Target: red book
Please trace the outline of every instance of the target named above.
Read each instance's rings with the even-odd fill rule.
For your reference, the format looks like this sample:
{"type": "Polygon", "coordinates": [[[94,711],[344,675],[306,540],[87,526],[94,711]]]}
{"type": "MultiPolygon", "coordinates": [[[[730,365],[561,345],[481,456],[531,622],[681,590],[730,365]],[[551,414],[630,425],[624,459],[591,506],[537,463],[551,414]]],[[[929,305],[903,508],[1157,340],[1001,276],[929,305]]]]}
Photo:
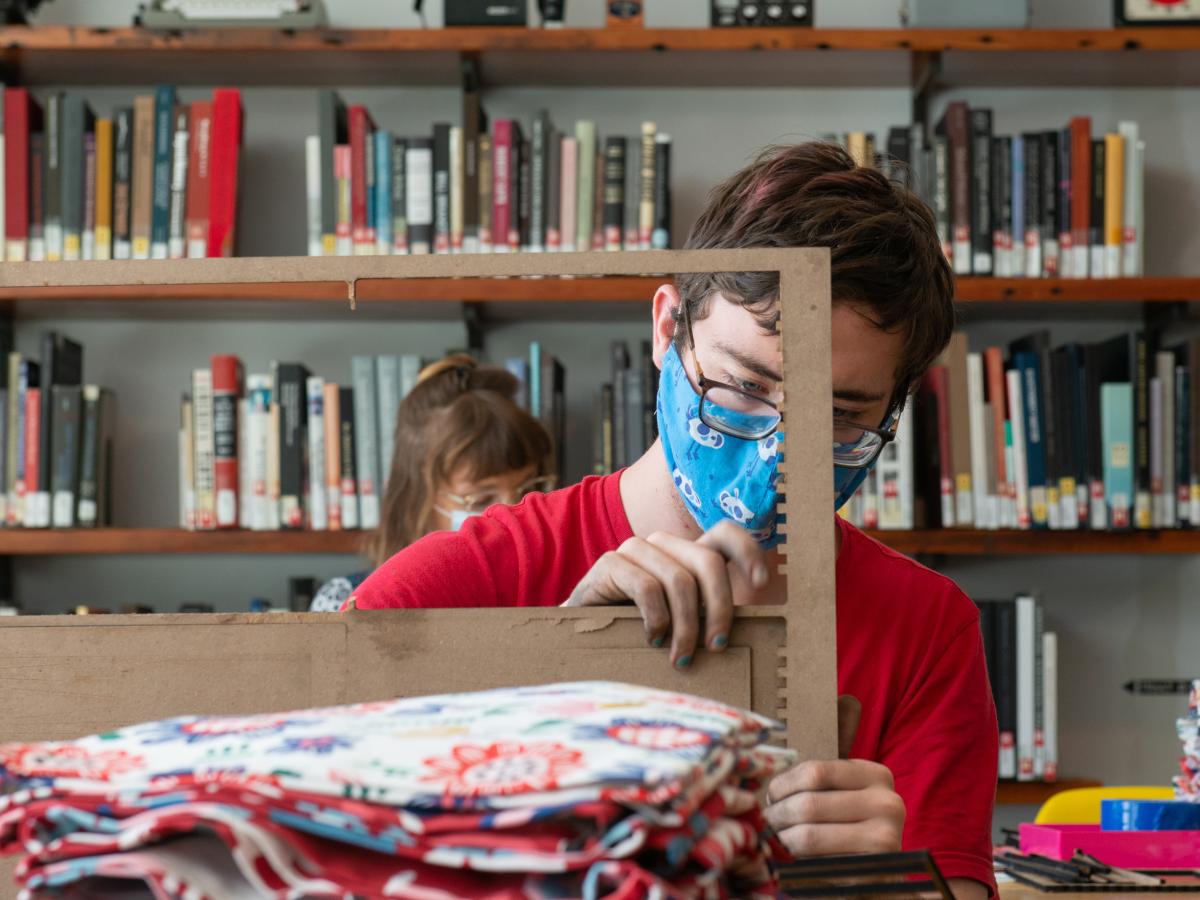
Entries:
{"type": "Polygon", "coordinates": [[[1007,388],[1004,369],[1003,352],[1000,347],[987,347],[984,352],[985,378],[988,401],[991,403],[994,428],[993,438],[996,473],[997,493],[1003,505],[1012,494],[1005,458],[1005,425],[1007,418],[1006,394],[1007,388]]]}
{"type": "Polygon", "coordinates": [[[1071,271],[1075,277],[1085,277],[1088,271],[1088,258],[1092,179],[1091,174],[1092,149],[1090,116],[1077,116],[1070,120],[1071,144],[1070,174],[1071,178],[1070,193],[1072,241],[1074,257],[1071,271]]]}
{"type": "Polygon", "coordinates": [[[3,235],[7,261],[22,261],[28,258],[28,245],[30,214],[30,198],[29,175],[30,171],[29,144],[30,133],[42,131],[42,109],[24,88],[8,88],[3,90],[4,110],[5,162],[4,169],[5,234],[3,235]]]}
{"type": "Polygon", "coordinates": [[[239,478],[238,456],[239,448],[238,421],[238,403],[243,393],[244,374],[240,359],[231,355],[214,355],[211,360],[213,392],[213,419],[214,481],[217,529],[236,528],[238,524],[239,478]]]}
{"type": "Polygon", "coordinates": [[[186,192],[185,226],[187,245],[187,257],[192,258],[205,257],[208,245],[210,194],[210,155],[213,106],[212,101],[197,101],[191,104],[190,113],[189,159],[186,192]]]}
{"type": "Polygon", "coordinates": [[[513,121],[509,119],[499,119],[494,123],[492,140],[493,150],[493,194],[492,198],[493,248],[496,252],[507,252],[509,248],[507,223],[511,222],[512,191],[513,187],[511,178],[513,153],[513,121]]]}
{"type": "MultiPolygon", "coordinates": [[[[26,391],[26,408],[25,412],[26,426],[24,435],[25,441],[25,479],[23,483],[32,487],[23,491],[23,501],[26,505],[23,520],[26,524],[41,524],[38,515],[31,515],[31,506],[36,506],[35,501],[40,474],[40,448],[41,390],[37,387],[28,387],[26,391]]],[[[46,520],[45,525],[51,524],[46,520]]]]}
{"type": "Polygon", "coordinates": [[[243,134],[243,109],[240,91],[236,89],[218,89],[214,91],[210,152],[209,227],[207,246],[207,257],[228,257],[234,255],[234,249],[241,145],[243,134]]]}
{"type": "Polygon", "coordinates": [[[352,239],[355,253],[363,252],[370,244],[366,194],[367,186],[367,141],[371,140],[376,126],[365,106],[355,105],[348,109],[348,123],[351,157],[351,225],[352,239]]]}

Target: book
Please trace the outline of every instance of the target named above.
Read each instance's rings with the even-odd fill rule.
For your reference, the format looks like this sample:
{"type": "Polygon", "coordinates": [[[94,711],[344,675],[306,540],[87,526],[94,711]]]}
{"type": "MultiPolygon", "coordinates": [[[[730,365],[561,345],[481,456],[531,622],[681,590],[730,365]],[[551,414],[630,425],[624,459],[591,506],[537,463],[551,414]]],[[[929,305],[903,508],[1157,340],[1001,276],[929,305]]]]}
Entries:
{"type": "Polygon", "coordinates": [[[53,421],[53,457],[45,462],[52,468],[51,478],[52,502],[52,527],[57,528],[74,528],[77,508],[77,486],[79,482],[80,446],[80,430],[82,406],[81,387],[77,385],[65,385],[59,384],[45,388],[52,395],[53,421]]]}
{"type": "Polygon", "coordinates": [[[357,529],[360,523],[357,471],[357,449],[355,433],[356,407],[353,387],[338,387],[338,393],[340,448],[340,484],[341,522],[344,529],[357,529]]]}
{"type": "Polygon", "coordinates": [[[52,522],[41,520],[37,502],[37,493],[27,487],[37,485],[43,471],[52,468],[52,460],[41,461],[38,437],[41,423],[41,397],[42,389],[35,385],[29,386],[28,381],[24,393],[24,418],[21,460],[22,479],[24,506],[22,516],[23,524],[27,527],[48,527],[52,522]]]}
{"type": "MultiPolygon", "coordinates": [[[[5,261],[6,241],[7,230],[5,223],[6,200],[5,195],[5,185],[7,174],[4,149],[5,139],[4,130],[5,89],[2,81],[0,84],[0,262],[5,261]]],[[[0,522],[3,518],[2,510],[0,511],[0,522]]]]}
{"type": "Polygon", "coordinates": [[[931,205],[934,213],[937,232],[945,257],[953,266],[953,233],[950,188],[950,162],[949,139],[943,134],[936,134],[932,140],[931,152],[933,195],[931,205]]]}
{"type": "Polygon", "coordinates": [[[577,217],[578,165],[578,143],[575,137],[563,136],[561,143],[560,215],[561,231],[561,249],[565,252],[575,251],[577,217]]]}
{"type": "Polygon", "coordinates": [[[400,378],[400,359],[393,355],[382,355],[375,358],[375,363],[378,434],[377,442],[378,452],[377,470],[379,474],[379,495],[384,496],[391,470],[397,417],[401,399],[400,378]]]}
{"type": "Polygon", "coordinates": [[[1006,371],[1006,395],[1009,413],[1006,435],[1006,453],[1011,453],[1011,463],[1006,459],[1006,468],[1013,473],[1011,481],[1015,489],[1015,522],[1017,528],[1028,529],[1032,527],[1031,502],[1030,494],[1031,484],[1027,462],[1026,423],[1024,404],[1025,390],[1021,371],[1014,367],[1006,371]]]}
{"type": "MultiPolygon", "coordinates": [[[[34,393],[41,384],[40,368],[37,362],[16,355],[17,373],[15,380],[17,387],[15,401],[17,409],[14,436],[15,479],[13,491],[15,495],[10,498],[9,509],[12,523],[43,527],[40,519],[34,524],[25,520],[30,507],[29,496],[36,487],[43,467],[51,472],[55,458],[48,457],[44,466],[36,465],[40,447],[38,438],[41,428],[41,421],[30,415],[30,406],[35,399],[34,393]]],[[[52,514],[43,520],[49,524],[52,520],[52,514]]],[[[54,412],[51,404],[50,415],[54,412]]]]}
{"type": "Polygon", "coordinates": [[[993,272],[998,277],[1010,277],[1014,276],[1012,247],[1013,243],[1012,173],[1012,138],[1008,136],[993,137],[991,153],[992,160],[990,193],[992,209],[993,272]]]}
{"type": "Polygon", "coordinates": [[[1058,648],[1057,633],[1046,631],[1042,634],[1043,710],[1043,763],[1042,780],[1046,782],[1056,782],[1058,778],[1058,720],[1058,648]]]}
{"type": "Polygon", "coordinates": [[[1134,398],[1134,525],[1140,529],[1152,528],[1152,513],[1150,471],[1150,407],[1149,384],[1153,365],[1149,337],[1145,331],[1137,331],[1128,336],[1131,355],[1130,368],[1134,398]]]}
{"type": "Polygon", "coordinates": [[[1139,127],[1137,122],[1123,121],[1118,123],[1118,133],[1123,141],[1124,152],[1123,159],[1122,235],[1121,273],[1126,277],[1135,277],[1143,275],[1141,240],[1144,218],[1144,143],[1139,138],[1139,127]]]}
{"type": "Polygon", "coordinates": [[[84,134],[83,228],[81,240],[81,259],[87,261],[95,260],[96,164],[96,136],[94,130],[84,134]]]}
{"type": "Polygon", "coordinates": [[[339,145],[335,147],[334,160],[334,181],[336,193],[335,251],[337,256],[348,256],[353,254],[353,247],[351,229],[351,153],[348,145],[339,145]]]}
{"type": "Polygon", "coordinates": [[[375,245],[374,252],[378,255],[387,255],[391,253],[395,242],[393,231],[395,220],[393,205],[395,193],[392,181],[395,171],[392,155],[395,148],[395,138],[389,130],[376,130],[373,137],[375,143],[373,157],[375,168],[375,184],[374,223],[375,245]]]}
{"type": "Polygon", "coordinates": [[[194,369],[192,377],[193,451],[194,505],[195,510],[194,527],[199,530],[210,530],[216,527],[214,408],[212,374],[211,368],[194,369]]]}
{"type": "Polygon", "coordinates": [[[29,135],[29,192],[28,261],[44,261],[46,257],[46,247],[44,234],[45,186],[45,157],[46,135],[42,132],[36,132],[29,135]]]}
{"type": "Polygon", "coordinates": [[[112,525],[112,501],[111,482],[114,438],[116,421],[115,396],[111,391],[96,385],[83,385],[82,390],[82,432],[78,492],[77,523],[79,527],[103,527],[112,525]]]}
{"type": "Polygon", "coordinates": [[[318,170],[320,178],[320,227],[322,255],[338,255],[337,225],[338,221],[337,198],[335,183],[335,147],[349,144],[348,115],[346,107],[336,91],[325,88],[318,91],[318,129],[319,157],[318,170]]]}
{"type": "Polygon", "coordinates": [[[996,628],[996,660],[997,680],[994,686],[999,734],[999,754],[998,777],[1010,779],[1018,777],[1017,744],[1017,616],[1015,600],[998,601],[995,608],[996,628]]]}
{"type": "MultiPolygon", "coordinates": [[[[320,136],[312,135],[305,138],[305,174],[306,196],[307,256],[324,256],[323,227],[322,215],[323,201],[321,191],[322,176],[321,165],[321,151],[320,136]]],[[[333,245],[336,251],[336,241],[333,245]]],[[[332,167],[330,173],[332,179],[332,167]]]]}
{"type": "Polygon", "coordinates": [[[253,486],[251,471],[249,436],[249,425],[250,411],[248,398],[244,396],[238,399],[237,408],[238,412],[237,425],[239,442],[237,463],[238,475],[238,507],[237,525],[240,529],[249,530],[251,526],[251,513],[250,509],[253,486]]]}
{"type": "Polygon", "coordinates": [[[209,225],[207,257],[229,257],[235,254],[237,217],[243,130],[243,111],[240,90],[222,88],[214,91],[210,151],[211,172],[210,176],[209,225]]]}
{"type": "Polygon", "coordinates": [[[168,258],[181,259],[187,256],[186,215],[190,130],[190,111],[187,106],[177,105],[174,114],[174,129],[172,139],[172,157],[170,173],[169,215],[168,222],[168,258]]]}
{"type": "Polygon", "coordinates": [[[46,99],[44,130],[44,150],[42,180],[43,223],[46,261],[61,261],[63,253],[62,193],[63,114],[64,93],[54,91],[46,99]]]}
{"type": "Polygon", "coordinates": [[[1072,182],[1071,165],[1071,135],[1069,127],[1057,130],[1057,154],[1056,158],[1058,171],[1057,188],[1058,275],[1065,278],[1073,277],[1074,254],[1073,249],[1073,236],[1071,218],[1071,186],[1072,182]]]}
{"type": "Polygon", "coordinates": [[[329,526],[325,472],[326,468],[325,451],[325,420],[324,401],[325,385],[323,377],[310,375],[305,380],[307,415],[305,426],[307,437],[307,462],[303,488],[307,510],[306,523],[311,530],[328,530],[329,526]]]}
{"type": "Polygon", "coordinates": [[[897,424],[897,437],[883,448],[877,466],[879,505],[879,528],[884,529],[906,530],[914,528],[913,441],[914,431],[913,426],[914,410],[910,401],[901,412],[897,424]]]}
{"type": "Polygon", "coordinates": [[[547,110],[541,110],[533,121],[531,136],[529,249],[533,252],[542,252],[548,249],[549,172],[550,143],[554,134],[547,110]]]}
{"type": "Polygon", "coordinates": [[[238,432],[239,415],[238,404],[243,394],[244,374],[240,360],[235,356],[223,354],[211,357],[213,457],[213,483],[215,510],[215,527],[219,529],[236,528],[239,522],[239,455],[242,436],[238,432]]]}
{"type": "Polygon", "coordinates": [[[151,259],[168,259],[171,195],[171,171],[174,154],[173,149],[175,93],[174,86],[160,84],[155,90],[154,98],[152,187],[150,241],[151,259]]]}
{"type": "Polygon", "coordinates": [[[1057,277],[1059,273],[1059,227],[1058,202],[1060,189],[1059,134],[1056,130],[1041,133],[1039,142],[1041,154],[1040,168],[1041,212],[1041,225],[1040,229],[1042,266],[1040,274],[1045,277],[1057,277]]]}
{"type": "Polygon", "coordinates": [[[268,416],[268,423],[266,445],[267,453],[267,530],[278,530],[281,526],[281,487],[280,426],[281,420],[278,390],[278,381],[273,363],[272,374],[268,376],[271,386],[271,399],[268,416]]]}
{"type": "Polygon", "coordinates": [[[179,450],[179,480],[180,484],[179,503],[179,527],[189,530],[195,529],[194,454],[193,412],[190,394],[183,393],[180,409],[179,450]]]}
{"type": "Polygon", "coordinates": [[[406,214],[408,229],[408,249],[411,254],[427,254],[432,251],[434,206],[433,193],[433,141],[429,138],[418,137],[408,139],[406,155],[406,214]]]}
{"type": "Polygon", "coordinates": [[[404,138],[394,138],[391,155],[392,169],[390,182],[392,187],[391,207],[393,216],[391,231],[393,243],[390,252],[397,255],[408,254],[407,183],[407,155],[408,141],[404,138]]]}
{"type": "Polygon", "coordinates": [[[343,526],[342,520],[341,461],[341,433],[340,392],[338,384],[324,380],[322,385],[323,397],[322,410],[324,471],[315,473],[313,478],[323,489],[327,521],[329,530],[341,530],[343,526]]]}
{"type": "MultiPolygon", "coordinates": [[[[1190,503],[1190,459],[1192,439],[1191,398],[1191,373],[1185,364],[1177,364],[1175,368],[1175,417],[1174,464],[1176,497],[1175,504],[1177,528],[1200,523],[1193,518],[1190,503]]],[[[1186,350],[1181,348],[1180,357],[1186,360],[1186,350]]]]}
{"type": "Polygon", "coordinates": [[[971,223],[970,229],[971,251],[971,273],[978,275],[993,275],[993,228],[991,186],[992,154],[992,111],[988,109],[969,109],[971,179],[970,186],[971,223]]]}
{"type": "Polygon", "coordinates": [[[1029,598],[1033,600],[1034,618],[1032,645],[1034,662],[1033,693],[1033,776],[1035,780],[1043,780],[1045,769],[1044,670],[1043,664],[1044,626],[1044,607],[1034,598],[1029,598]]]}
{"type": "Polygon", "coordinates": [[[1107,273],[1106,242],[1106,213],[1108,206],[1106,199],[1107,173],[1108,167],[1106,157],[1107,149],[1106,140],[1092,140],[1090,216],[1090,244],[1089,269],[1091,277],[1096,278],[1105,277],[1107,273]]]}
{"type": "MultiPolygon", "coordinates": [[[[492,137],[492,175],[491,216],[490,221],[493,252],[508,252],[514,242],[511,225],[514,219],[513,208],[518,199],[514,197],[514,173],[517,169],[513,158],[518,140],[515,122],[510,119],[501,119],[494,122],[492,137]]],[[[519,245],[519,236],[516,241],[519,245]]]]}
{"type": "Polygon", "coordinates": [[[671,244],[671,203],[670,180],[671,139],[669,135],[658,132],[655,139],[655,172],[654,215],[651,242],[652,249],[669,249],[671,244]]]}
{"type": "Polygon", "coordinates": [[[1153,375],[1149,382],[1149,399],[1150,419],[1149,442],[1150,496],[1150,527],[1161,527],[1164,514],[1163,486],[1164,482],[1163,402],[1163,383],[1159,377],[1153,375]]]}
{"type": "Polygon", "coordinates": [[[1015,352],[1013,356],[1013,363],[1019,375],[1021,392],[1021,411],[1024,417],[1022,432],[1024,440],[1024,453],[1021,458],[1026,471],[1026,488],[1028,492],[1029,528],[1049,528],[1049,500],[1047,492],[1046,446],[1044,436],[1045,419],[1043,414],[1042,369],[1038,354],[1033,352],[1015,352]]]}
{"type": "Polygon", "coordinates": [[[597,175],[595,163],[597,152],[596,127],[594,122],[587,120],[581,120],[576,123],[576,141],[577,157],[576,180],[577,190],[575,207],[576,213],[575,238],[575,250],[591,250],[593,236],[594,218],[595,188],[597,175]]]}
{"type": "Polygon", "coordinates": [[[188,258],[202,258],[207,255],[209,230],[212,152],[213,103],[209,100],[197,100],[190,105],[190,113],[185,213],[186,254],[188,258]]]}
{"type": "Polygon", "coordinates": [[[249,457],[250,494],[249,499],[249,527],[253,530],[266,530],[270,527],[268,482],[269,476],[268,454],[272,382],[270,376],[265,374],[251,374],[246,377],[246,388],[249,404],[247,438],[244,451],[249,457]]]}
{"type": "Polygon", "coordinates": [[[433,172],[433,201],[434,205],[433,238],[434,253],[447,254],[451,251],[450,225],[450,125],[446,123],[436,123],[433,128],[433,148],[432,152],[433,172]]]}
{"type": "MultiPolygon", "coordinates": [[[[1044,486],[1045,526],[1059,529],[1060,497],[1059,471],[1065,467],[1061,459],[1056,415],[1060,411],[1053,375],[1051,340],[1049,330],[1042,329],[1010,343],[1010,349],[1016,361],[1016,352],[1023,351],[1032,354],[1036,363],[1035,380],[1038,392],[1036,408],[1027,397],[1025,407],[1027,415],[1037,414],[1036,430],[1031,420],[1026,422],[1026,440],[1036,437],[1042,446],[1038,455],[1041,461],[1042,474],[1036,483],[1044,486]]],[[[1033,509],[1035,501],[1042,502],[1042,497],[1031,496],[1031,510],[1034,514],[1034,527],[1038,527],[1037,510],[1033,509]]],[[[1034,485],[1033,468],[1038,460],[1027,461],[1030,466],[1031,491],[1034,485]]],[[[1026,377],[1026,389],[1030,387],[1030,379],[1026,377]]]]}
{"type": "Polygon", "coordinates": [[[546,233],[545,242],[547,252],[556,252],[561,249],[562,235],[561,223],[562,203],[562,136],[558,130],[552,128],[546,138],[547,168],[546,172],[545,201],[546,233]]]}
{"type": "Polygon", "coordinates": [[[462,149],[463,153],[462,182],[463,252],[479,252],[482,248],[479,234],[480,218],[480,182],[482,175],[483,150],[479,142],[487,133],[487,120],[481,105],[480,87],[475,66],[464,63],[464,86],[462,94],[462,149]]]}
{"type": "Polygon", "coordinates": [[[1130,383],[1103,383],[1100,389],[1101,424],[1104,453],[1103,461],[1104,489],[1107,507],[1107,521],[1110,528],[1119,529],[1130,528],[1133,502],[1133,389],[1130,383]]]}
{"type": "Polygon", "coordinates": [[[59,164],[61,180],[58,189],[61,230],[61,258],[70,261],[81,260],[83,247],[86,166],[85,155],[86,139],[89,132],[94,135],[95,115],[83,98],[76,94],[69,94],[61,99],[61,137],[58,150],[60,157],[59,164]]]}
{"type": "Polygon", "coordinates": [[[464,252],[465,246],[465,228],[464,165],[465,167],[463,128],[459,126],[452,126],[450,130],[450,241],[452,254],[464,252]]]}
{"type": "Polygon", "coordinates": [[[1088,116],[1075,116],[1070,120],[1071,146],[1071,224],[1073,261],[1070,275],[1076,278],[1087,278],[1089,274],[1092,170],[1091,133],[1091,122],[1088,116]]]}
{"type": "Polygon", "coordinates": [[[1016,733],[1017,779],[1021,781],[1033,781],[1035,774],[1034,760],[1035,728],[1036,602],[1032,596],[1021,595],[1015,598],[1016,642],[1016,733]]]}
{"type": "MultiPolygon", "coordinates": [[[[54,420],[52,385],[82,386],[83,362],[83,349],[81,345],[55,331],[43,331],[41,342],[41,385],[43,389],[40,432],[37,439],[40,457],[44,461],[52,460],[56,451],[52,445],[54,420]]],[[[30,524],[36,527],[46,527],[50,525],[52,505],[51,467],[43,464],[38,480],[28,484],[28,489],[33,496],[34,520],[30,524]]]]}
{"type": "Polygon", "coordinates": [[[20,353],[10,350],[7,356],[7,383],[5,415],[6,419],[5,436],[6,447],[5,457],[4,489],[6,494],[5,505],[5,523],[9,525],[18,524],[23,517],[23,510],[18,510],[18,498],[16,493],[19,420],[23,414],[20,408],[21,400],[19,382],[22,359],[20,353]]]}
{"type": "Polygon", "coordinates": [[[352,377],[353,383],[355,452],[359,508],[359,527],[369,530],[378,527],[380,511],[380,479],[375,358],[368,356],[355,356],[352,360],[352,377]]]}
{"type": "MultiPolygon", "coordinates": [[[[1192,338],[1187,345],[1187,364],[1191,382],[1189,391],[1191,428],[1196,429],[1200,420],[1200,384],[1197,380],[1200,376],[1200,338],[1192,338]]],[[[1189,497],[1190,519],[1193,526],[1200,524],[1200,440],[1193,436],[1190,442],[1189,485],[1189,497]]]]}
{"type": "Polygon", "coordinates": [[[1044,271],[1043,258],[1044,239],[1042,228],[1045,219],[1043,205],[1046,196],[1042,188],[1043,172],[1042,134],[1038,133],[1026,133],[1021,137],[1024,154],[1023,170],[1024,174],[1023,201],[1025,232],[1024,250],[1025,276],[1033,278],[1042,276],[1044,271]]]}
{"type": "Polygon", "coordinates": [[[947,139],[947,166],[950,208],[950,230],[953,268],[956,274],[971,274],[973,241],[971,232],[972,220],[971,194],[972,176],[970,163],[971,137],[968,108],[966,102],[956,101],[949,104],[942,118],[936,126],[935,133],[947,139]]]}
{"type": "Polygon", "coordinates": [[[1013,276],[1023,276],[1026,272],[1025,234],[1026,228],[1025,199],[1025,152],[1023,135],[1013,135],[1011,141],[1011,177],[1012,213],[1012,250],[1011,271],[1013,276]]]}
{"type": "Polygon", "coordinates": [[[134,111],[132,107],[118,109],[114,114],[114,147],[112,199],[113,233],[113,259],[130,259],[132,255],[132,234],[131,230],[132,214],[133,159],[134,143],[134,111]]]}
{"type": "Polygon", "coordinates": [[[954,508],[953,521],[959,527],[971,527],[975,522],[974,496],[972,476],[972,443],[970,425],[971,414],[970,407],[967,335],[960,331],[954,333],[942,357],[947,368],[946,375],[948,381],[947,412],[950,435],[950,462],[954,508]]]}
{"type": "Polygon", "coordinates": [[[308,405],[307,382],[310,372],[300,363],[278,363],[275,368],[275,384],[279,405],[280,513],[280,527],[287,529],[301,529],[305,527],[307,516],[311,511],[307,495],[308,473],[308,405]]]}
{"type": "Polygon", "coordinates": [[[998,347],[988,347],[983,354],[986,373],[987,404],[993,417],[991,432],[993,444],[992,458],[994,462],[997,502],[996,527],[1017,528],[1015,502],[1015,487],[1013,483],[1012,474],[1007,465],[1007,455],[1005,451],[1005,424],[1008,418],[1007,390],[1002,350],[998,347]]]}
{"type": "Polygon", "coordinates": [[[24,88],[5,87],[3,91],[4,99],[4,130],[5,146],[4,169],[4,218],[6,259],[15,263],[29,258],[31,187],[31,173],[41,171],[31,165],[30,150],[32,134],[41,133],[43,126],[42,106],[24,88]]]}
{"type": "Polygon", "coordinates": [[[94,259],[99,260],[109,260],[113,258],[113,205],[114,183],[114,121],[110,118],[101,118],[96,120],[95,142],[96,146],[95,163],[95,202],[93,223],[94,241],[94,259]]]}
{"type": "Polygon", "coordinates": [[[365,106],[358,104],[348,107],[348,140],[351,156],[351,237],[354,255],[363,255],[373,252],[373,246],[368,237],[368,184],[373,175],[368,166],[368,149],[371,145],[375,124],[365,106]]]}
{"type": "Polygon", "coordinates": [[[1176,417],[1176,360],[1174,351],[1160,350],[1155,356],[1156,375],[1160,383],[1161,400],[1160,405],[1160,425],[1154,429],[1161,444],[1160,482],[1157,486],[1152,483],[1152,491],[1160,497],[1159,506],[1155,511],[1154,522],[1155,527],[1172,528],[1177,526],[1176,501],[1176,431],[1178,424],[1176,417]]]}
{"type": "Polygon", "coordinates": [[[522,134],[520,144],[515,148],[512,181],[516,186],[516,208],[509,207],[515,214],[515,222],[510,223],[510,248],[528,253],[530,249],[532,195],[531,156],[532,152],[531,141],[522,134]],[[516,233],[516,246],[512,241],[512,228],[516,233]]]}
{"type": "Polygon", "coordinates": [[[1104,276],[1109,277],[1120,277],[1121,273],[1124,221],[1124,153],[1125,149],[1124,140],[1120,134],[1111,133],[1105,135],[1104,232],[1104,276]]]}
{"type": "Polygon", "coordinates": [[[639,239],[638,248],[650,250],[654,225],[654,201],[656,189],[655,180],[655,156],[657,125],[653,122],[643,122],[641,133],[641,163],[639,173],[640,194],[639,201],[639,239]]]}
{"type": "Polygon", "coordinates": [[[986,422],[987,408],[985,403],[983,355],[977,353],[968,353],[966,359],[966,387],[969,418],[969,443],[972,495],[972,515],[959,520],[971,522],[976,528],[991,529],[999,527],[996,514],[997,501],[994,492],[989,492],[988,442],[986,432],[986,422]]]}
{"type": "Polygon", "coordinates": [[[622,249],[625,218],[626,144],[625,138],[618,136],[608,136],[604,143],[604,201],[603,216],[605,249],[611,251],[622,249]]]}

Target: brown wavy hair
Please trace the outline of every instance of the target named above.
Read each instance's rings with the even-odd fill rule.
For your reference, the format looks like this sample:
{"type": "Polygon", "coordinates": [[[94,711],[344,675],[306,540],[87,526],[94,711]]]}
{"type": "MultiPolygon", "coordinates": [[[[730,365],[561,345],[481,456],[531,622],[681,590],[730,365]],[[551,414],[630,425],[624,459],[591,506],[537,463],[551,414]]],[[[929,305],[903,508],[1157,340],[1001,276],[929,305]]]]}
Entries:
{"type": "Polygon", "coordinates": [[[432,529],[435,494],[465,467],[469,479],[480,480],[533,466],[539,475],[551,473],[553,441],[540,422],[516,403],[519,381],[505,369],[481,365],[465,354],[453,354],[426,367],[398,410],[391,467],[383,502],[380,526],[369,539],[367,553],[376,567],[432,529]]]}
{"type": "MultiPolygon", "coordinates": [[[[953,273],[943,253],[931,209],[909,188],[872,167],[859,166],[842,147],[823,141],[765,148],[755,160],[712,191],[684,246],[688,249],[782,247],[830,247],[832,300],[862,302],[883,331],[902,331],[905,339],[890,407],[897,408],[949,342],[955,323],[953,273]]],[[[764,330],[775,331],[779,318],[778,273],[699,273],[676,276],[676,285],[693,322],[707,315],[711,298],[717,293],[749,309],[764,330]]]]}

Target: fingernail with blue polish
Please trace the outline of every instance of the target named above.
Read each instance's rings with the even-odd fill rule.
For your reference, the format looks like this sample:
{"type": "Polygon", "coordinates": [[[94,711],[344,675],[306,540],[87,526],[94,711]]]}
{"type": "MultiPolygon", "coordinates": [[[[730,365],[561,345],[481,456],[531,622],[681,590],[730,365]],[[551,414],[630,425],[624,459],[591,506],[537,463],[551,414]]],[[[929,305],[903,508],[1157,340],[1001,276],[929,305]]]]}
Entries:
{"type": "Polygon", "coordinates": [[[682,669],[688,668],[692,660],[692,656],[688,655],[679,658],[676,663],[677,668],[682,669]]]}
{"type": "Polygon", "coordinates": [[[653,647],[658,648],[664,647],[665,640],[664,636],[660,635],[653,638],[651,643],[653,647]]]}
{"type": "Polygon", "coordinates": [[[712,646],[716,649],[724,649],[728,643],[728,636],[724,634],[720,634],[715,637],[712,642],[712,646]]]}

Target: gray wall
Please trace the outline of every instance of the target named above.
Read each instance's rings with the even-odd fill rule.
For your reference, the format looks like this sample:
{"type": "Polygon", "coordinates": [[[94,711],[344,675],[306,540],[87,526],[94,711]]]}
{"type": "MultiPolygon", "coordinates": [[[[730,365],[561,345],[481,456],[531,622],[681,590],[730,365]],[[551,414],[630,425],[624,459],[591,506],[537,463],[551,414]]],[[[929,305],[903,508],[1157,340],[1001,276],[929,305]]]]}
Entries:
{"type": "MultiPolygon", "coordinates": [[[[1128,677],[1198,674],[1200,564],[1193,558],[1115,556],[934,561],[976,598],[999,597],[1032,588],[1046,600],[1048,625],[1060,633],[1063,772],[1119,783],[1164,782],[1174,770],[1177,747],[1171,730],[1180,702],[1126,697],[1118,687],[1128,677]]],[[[239,352],[253,371],[275,358],[303,358],[326,376],[345,379],[351,353],[413,350],[431,354],[464,341],[457,322],[358,322],[343,323],[71,321],[58,324],[87,344],[87,377],[116,387],[120,396],[122,523],[167,524],[174,521],[174,409],[190,368],[217,351],[239,352]]],[[[564,124],[581,115],[596,118],[601,132],[633,132],[642,118],[653,118],[676,139],[676,232],[682,235],[708,188],[765,143],[863,127],[880,132],[909,116],[909,91],[903,81],[894,88],[823,88],[817,83],[794,89],[499,89],[486,100],[492,114],[528,116],[544,105],[564,124]]],[[[1200,93],[1193,89],[1077,89],[956,91],[974,104],[993,106],[999,132],[1058,126],[1074,113],[1090,113],[1097,128],[1113,127],[1118,118],[1137,118],[1147,141],[1147,267],[1150,274],[1195,274],[1200,236],[1192,225],[1200,183],[1200,165],[1193,151],[1200,136],[1200,93]]],[[[210,601],[225,609],[243,608],[247,597],[262,595],[282,602],[286,574],[330,575],[350,565],[344,558],[24,560],[18,564],[17,593],[33,611],[55,611],[84,600],[103,606],[134,599],[172,610],[181,601],[210,601]]],[[[296,254],[303,247],[302,137],[314,129],[313,98],[307,90],[247,90],[248,132],[243,252],[296,254]]],[[[490,329],[487,347],[495,359],[520,352],[532,338],[569,361],[569,405],[573,417],[571,457],[575,472],[587,465],[593,385],[604,377],[608,342],[617,336],[634,341],[649,333],[644,310],[634,310],[624,322],[504,324],[490,329]]],[[[453,91],[346,90],[347,98],[367,102],[382,126],[423,132],[434,118],[457,116],[453,91]]],[[[1036,26],[1106,26],[1110,21],[1111,0],[1034,0],[1036,26]]],[[[111,25],[126,22],[135,4],[113,0],[58,0],[45,8],[40,21],[111,25]]],[[[404,26],[415,24],[403,3],[326,0],[333,25],[404,26]]],[[[899,0],[818,3],[819,25],[891,27],[899,0]]],[[[1110,317],[1050,321],[1057,339],[1103,337],[1130,326],[1132,319],[1110,317]]],[[[974,318],[966,323],[976,345],[1010,338],[1038,326],[1037,320],[991,322],[974,318]]],[[[647,0],[654,21],[682,23],[708,0],[678,0],[673,6],[647,0]]],[[[569,0],[573,24],[595,24],[601,4],[569,0]]],[[[18,339],[27,351],[34,348],[40,322],[22,325],[18,339]]],[[[103,91],[93,97],[104,108],[130,92],[103,91]]],[[[429,19],[439,21],[439,4],[432,0],[429,19]]],[[[1028,812],[1008,809],[1002,819],[1028,812]]]]}

